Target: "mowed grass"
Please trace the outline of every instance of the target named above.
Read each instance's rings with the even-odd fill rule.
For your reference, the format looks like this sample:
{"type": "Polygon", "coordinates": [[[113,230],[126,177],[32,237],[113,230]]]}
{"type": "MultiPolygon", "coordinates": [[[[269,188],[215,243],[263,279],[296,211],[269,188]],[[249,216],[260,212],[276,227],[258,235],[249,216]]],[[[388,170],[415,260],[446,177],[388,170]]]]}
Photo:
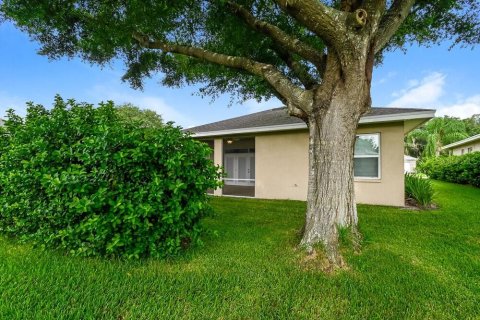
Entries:
{"type": "Polygon", "coordinates": [[[0,237],[0,319],[480,319],[480,189],[452,184],[435,182],[437,211],[414,211],[396,208],[359,205],[360,228],[364,236],[363,247],[360,255],[344,250],[350,270],[327,274],[302,263],[301,254],[296,248],[304,217],[305,203],[293,201],[274,201],[227,198],[214,198],[216,216],[205,221],[209,228],[218,231],[218,236],[205,237],[205,246],[193,249],[181,257],[168,261],[155,260],[129,261],[75,258],[50,251],[43,251],[0,237]]]}

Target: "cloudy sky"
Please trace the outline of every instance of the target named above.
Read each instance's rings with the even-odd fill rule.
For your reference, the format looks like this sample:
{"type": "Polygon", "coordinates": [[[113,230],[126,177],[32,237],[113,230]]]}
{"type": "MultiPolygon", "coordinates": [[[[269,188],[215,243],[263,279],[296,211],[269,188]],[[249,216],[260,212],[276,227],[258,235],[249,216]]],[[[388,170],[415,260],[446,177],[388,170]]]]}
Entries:
{"type": "MultiPolygon", "coordinates": [[[[122,63],[118,61],[102,69],[76,59],[51,61],[35,53],[39,46],[8,23],[0,24],[0,38],[2,42],[2,49],[0,53],[0,117],[4,117],[6,109],[13,108],[20,114],[25,114],[25,102],[30,101],[50,106],[56,93],[63,97],[96,104],[101,101],[112,100],[118,103],[130,102],[143,108],[149,108],[158,112],[167,121],[174,121],[185,128],[276,107],[281,105],[277,99],[259,103],[254,101],[229,106],[230,96],[223,96],[212,102],[210,98],[202,98],[196,95],[198,87],[187,87],[180,89],[165,88],[158,84],[161,75],[147,81],[143,92],[134,90],[120,80],[124,70],[122,63]]],[[[437,115],[448,115],[464,118],[480,112],[480,48],[468,49],[456,48],[448,50],[450,44],[446,43],[439,47],[425,48],[412,47],[406,53],[396,52],[388,54],[383,64],[375,69],[372,87],[373,106],[430,108],[437,109],[437,115]]]]}

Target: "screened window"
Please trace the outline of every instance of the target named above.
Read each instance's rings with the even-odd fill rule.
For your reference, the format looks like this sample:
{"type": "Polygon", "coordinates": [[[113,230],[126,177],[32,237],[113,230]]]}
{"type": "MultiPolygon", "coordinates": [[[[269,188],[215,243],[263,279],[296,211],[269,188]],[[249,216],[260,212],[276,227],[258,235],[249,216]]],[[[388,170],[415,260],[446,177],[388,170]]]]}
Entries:
{"type": "Polygon", "coordinates": [[[354,154],[354,176],[360,178],[380,178],[380,134],[359,134],[356,138],[354,154]]]}

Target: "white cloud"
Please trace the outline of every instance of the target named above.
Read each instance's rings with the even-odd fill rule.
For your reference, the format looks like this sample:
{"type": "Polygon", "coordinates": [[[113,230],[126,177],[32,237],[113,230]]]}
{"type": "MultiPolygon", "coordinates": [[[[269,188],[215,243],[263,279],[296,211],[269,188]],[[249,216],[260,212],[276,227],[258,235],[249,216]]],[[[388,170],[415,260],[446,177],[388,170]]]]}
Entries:
{"type": "Polygon", "coordinates": [[[167,104],[163,98],[158,96],[146,95],[142,92],[123,92],[104,85],[97,85],[88,93],[97,101],[103,101],[112,100],[117,104],[130,103],[141,108],[152,110],[160,114],[165,122],[174,121],[175,123],[184,127],[190,127],[194,125],[195,121],[183,114],[173,107],[167,104]]]}
{"type": "Polygon", "coordinates": [[[475,114],[480,114],[480,93],[479,95],[475,95],[466,99],[460,100],[455,103],[451,105],[442,106],[437,109],[437,116],[442,116],[446,115],[453,116],[461,118],[467,118],[475,114]]]}
{"type": "Polygon", "coordinates": [[[386,83],[388,81],[393,78],[397,76],[397,72],[393,71],[389,71],[385,77],[381,78],[377,81],[375,81],[374,85],[378,85],[386,83]]]}
{"type": "Polygon", "coordinates": [[[445,115],[462,118],[466,118],[480,113],[480,93],[466,98],[454,93],[446,92],[445,87],[446,81],[446,75],[438,72],[434,72],[429,74],[422,79],[412,79],[407,82],[406,87],[398,92],[392,94],[396,99],[389,104],[388,107],[432,108],[437,110],[436,115],[441,116],[445,115]],[[441,98],[445,96],[456,99],[451,103],[445,103],[441,98]]]}
{"type": "Polygon", "coordinates": [[[443,74],[438,72],[434,72],[419,80],[413,79],[408,81],[407,88],[398,93],[394,93],[393,96],[398,97],[387,106],[391,107],[422,107],[426,108],[433,107],[435,103],[437,103],[439,98],[443,95],[446,76],[443,74]]]}

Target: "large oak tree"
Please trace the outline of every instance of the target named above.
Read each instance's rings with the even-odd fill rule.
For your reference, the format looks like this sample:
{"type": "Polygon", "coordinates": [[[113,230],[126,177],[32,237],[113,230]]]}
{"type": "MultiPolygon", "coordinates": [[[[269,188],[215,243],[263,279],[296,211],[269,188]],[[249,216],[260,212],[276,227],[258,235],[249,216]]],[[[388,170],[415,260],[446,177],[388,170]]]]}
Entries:
{"type": "Polygon", "coordinates": [[[454,44],[474,45],[479,42],[479,4],[477,0],[339,0],[103,0],[4,0],[1,9],[4,17],[13,21],[42,45],[40,53],[52,58],[79,56],[93,63],[104,64],[113,59],[122,59],[128,67],[123,79],[130,82],[133,87],[141,88],[143,79],[159,73],[163,75],[163,84],[170,86],[197,83],[205,84],[200,93],[211,96],[231,91],[241,99],[278,97],[287,107],[289,114],[304,120],[310,130],[308,204],[302,244],[309,248],[318,243],[323,244],[330,262],[340,267],[343,262],[338,250],[338,227],[349,228],[357,235],[357,217],[353,184],[353,150],[356,130],[360,117],[371,108],[370,92],[373,67],[387,51],[404,48],[411,43],[430,45],[448,39],[454,44]]]}

